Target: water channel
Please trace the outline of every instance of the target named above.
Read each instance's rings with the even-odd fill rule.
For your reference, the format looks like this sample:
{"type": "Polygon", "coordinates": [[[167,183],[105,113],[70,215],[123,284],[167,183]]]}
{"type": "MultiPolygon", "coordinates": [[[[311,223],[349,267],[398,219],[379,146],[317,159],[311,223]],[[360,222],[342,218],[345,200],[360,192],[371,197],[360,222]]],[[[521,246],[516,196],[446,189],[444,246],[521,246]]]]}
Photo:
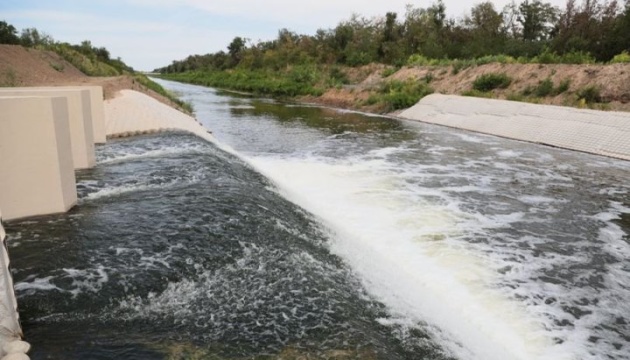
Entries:
{"type": "Polygon", "coordinates": [[[116,140],[97,148],[97,167],[78,173],[79,205],[68,213],[7,224],[9,246],[22,322],[27,340],[33,344],[32,359],[265,359],[270,358],[401,359],[571,359],[630,359],[630,162],[589,155],[435,126],[333,109],[249,97],[196,86],[159,81],[194,104],[197,118],[216,135],[217,143],[208,143],[186,134],[163,134],[116,140]]]}

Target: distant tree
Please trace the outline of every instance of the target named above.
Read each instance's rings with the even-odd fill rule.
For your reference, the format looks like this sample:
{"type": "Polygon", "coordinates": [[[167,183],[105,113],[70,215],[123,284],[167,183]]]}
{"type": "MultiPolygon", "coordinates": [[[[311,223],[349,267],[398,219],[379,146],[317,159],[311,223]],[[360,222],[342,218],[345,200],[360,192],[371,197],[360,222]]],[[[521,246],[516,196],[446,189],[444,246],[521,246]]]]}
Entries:
{"type": "Polygon", "coordinates": [[[403,60],[403,51],[402,46],[399,42],[402,35],[402,28],[397,21],[397,14],[393,12],[388,12],[386,16],[378,51],[378,55],[380,60],[385,63],[392,64],[399,62],[403,60]]]}
{"type": "Polygon", "coordinates": [[[21,30],[20,37],[20,41],[21,45],[28,47],[43,46],[49,46],[53,44],[55,40],[51,36],[39,31],[35,28],[26,28],[21,30]]]}
{"type": "Polygon", "coordinates": [[[242,57],[242,54],[246,44],[245,39],[237,36],[232,41],[228,46],[228,51],[230,56],[232,60],[232,65],[235,66],[239,63],[242,57]]]}
{"type": "Polygon", "coordinates": [[[554,24],[557,20],[557,12],[558,10],[548,3],[544,3],[539,0],[534,0],[532,1],[526,0],[519,5],[519,14],[517,21],[522,25],[522,36],[524,40],[531,41],[536,41],[545,40],[550,39],[554,24]]]}
{"type": "Polygon", "coordinates": [[[0,44],[19,44],[21,39],[17,36],[17,32],[16,28],[12,25],[4,21],[0,21],[0,44]]]}
{"type": "Polygon", "coordinates": [[[504,42],[506,34],[503,27],[503,16],[495,10],[493,3],[487,1],[475,5],[471,10],[470,17],[465,18],[465,23],[470,32],[470,41],[464,44],[467,50],[466,52],[469,57],[476,57],[498,53],[502,52],[504,46],[504,42]]]}

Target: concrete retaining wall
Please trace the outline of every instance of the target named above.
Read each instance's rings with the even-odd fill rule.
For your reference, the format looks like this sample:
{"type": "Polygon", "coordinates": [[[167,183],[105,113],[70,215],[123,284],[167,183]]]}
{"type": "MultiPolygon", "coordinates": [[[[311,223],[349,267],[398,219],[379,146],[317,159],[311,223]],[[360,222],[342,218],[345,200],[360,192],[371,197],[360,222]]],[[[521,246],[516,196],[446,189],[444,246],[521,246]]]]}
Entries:
{"type": "Polygon", "coordinates": [[[72,158],[75,169],[81,169],[90,168],[95,165],[95,155],[93,129],[92,124],[91,95],[89,90],[51,90],[40,88],[4,88],[0,90],[0,97],[7,96],[31,96],[54,97],[67,97],[72,152],[72,158]]]}
{"type": "Polygon", "coordinates": [[[19,339],[23,336],[19,320],[19,316],[17,310],[17,302],[14,291],[13,282],[9,269],[9,258],[5,240],[6,234],[2,225],[2,214],[0,211],[0,302],[0,356],[4,356],[6,353],[4,349],[6,345],[19,339]]]}
{"type": "MultiPolygon", "coordinates": [[[[90,93],[91,117],[92,119],[93,137],[95,144],[104,144],[106,141],[104,110],[103,102],[104,104],[103,90],[101,86],[56,86],[54,87],[37,87],[37,89],[48,90],[88,90],[90,93]]],[[[20,88],[14,88],[12,89],[31,90],[35,88],[24,87],[20,88]]]]}
{"type": "Polygon", "coordinates": [[[62,97],[0,97],[0,204],[5,220],[55,213],[65,212],[77,203],[76,183],[73,162],[73,152],[71,148],[71,129],[69,118],[68,96],[62,97]]]}
{"type": "Polygon", "coordinates": [[[399,116],[403,118],[479,132],[519,140],[537,143],[601,155],[630,160],[630,113],[597,111],[546,105],[541,105],[501,100],[434,94],[424,98],[416,105],[402,112],[399,116]]]}

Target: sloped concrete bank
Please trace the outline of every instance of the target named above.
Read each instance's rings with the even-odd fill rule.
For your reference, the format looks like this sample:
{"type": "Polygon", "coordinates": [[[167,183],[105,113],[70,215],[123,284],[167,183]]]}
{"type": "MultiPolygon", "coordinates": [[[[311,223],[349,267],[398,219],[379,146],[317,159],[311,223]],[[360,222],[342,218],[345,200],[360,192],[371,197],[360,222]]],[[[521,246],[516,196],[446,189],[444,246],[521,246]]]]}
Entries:
{"type": "Polygon", "coordinates": [[[189,132],[209,141],[215,141],[210,132],[192,117],[164,104],[145,94],[132,90],[121,90],[117,97],[105,101],[105,130],[108,138],[122,137],[166,131],[182,131],[189,132]]]}
{"type": "Polygon", "coordinates": [[[402,112],[398,116],[405,119],[425,122],[514,139],[627,160],[630,160],[630,113],[601,111],[571,108],[548,105],[541,105],[501,100],[487,99],[449,95],[433,94],[424,98],[414,106],[402,112]]]}

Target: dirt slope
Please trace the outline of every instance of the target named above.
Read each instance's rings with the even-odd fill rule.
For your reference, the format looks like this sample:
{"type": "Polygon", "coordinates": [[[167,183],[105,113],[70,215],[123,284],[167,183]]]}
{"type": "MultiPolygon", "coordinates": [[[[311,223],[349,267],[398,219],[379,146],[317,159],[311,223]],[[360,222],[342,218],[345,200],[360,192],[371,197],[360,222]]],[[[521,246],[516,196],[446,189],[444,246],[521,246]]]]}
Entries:
{"type": "Polygon", "coordinates": [[[512,82],[508,88],[494,91],[486,95],[494,98],[526,101],[564,106],[581,106],[577,93],[591,85],[599,90],[602,102],[589,105],[597,109],[621,111],[630,111],[630,64],[592,65],[538,64],[502,64],[494,63],[466,68],[457,72],[450,66],[437,66],[405,67],[386,77],[382,76],[387,67],[371,65],[354,70],[348,77],[356,79],[351,84],[337,89],[331,89],[319,98],[308,97],[304,99],[306,101],[362,110],[378,112],[382,110],[364,104],[365,100],[372,94],[378,91],[382,84],[388,81],[414,79],[420,81],[430,80],[429,86],[437,93],[461,95],[471,90],[473,82],[478,76],[488,73],[505,73],[512,78],[512,82]],[[556,87],[565,80],[569,81],[569,90],[558,95],[542,97],[524,96],[523,92],[528,88],[534,88],[547,78],[551,79],[556,87]]]}
{"type": "Polygon", "coordinates": [[[130,76],[106,77],[88,77],[54,52],[27,48],[16,45],[0,45],[0,87],[37,86],[88,85],[98,85],[103,87],[105,100],[115,97],[118,91],[122,89],[130,89],[142,92],[170,106],[177,108],[169,99],[142,86],[130,76]]]}

